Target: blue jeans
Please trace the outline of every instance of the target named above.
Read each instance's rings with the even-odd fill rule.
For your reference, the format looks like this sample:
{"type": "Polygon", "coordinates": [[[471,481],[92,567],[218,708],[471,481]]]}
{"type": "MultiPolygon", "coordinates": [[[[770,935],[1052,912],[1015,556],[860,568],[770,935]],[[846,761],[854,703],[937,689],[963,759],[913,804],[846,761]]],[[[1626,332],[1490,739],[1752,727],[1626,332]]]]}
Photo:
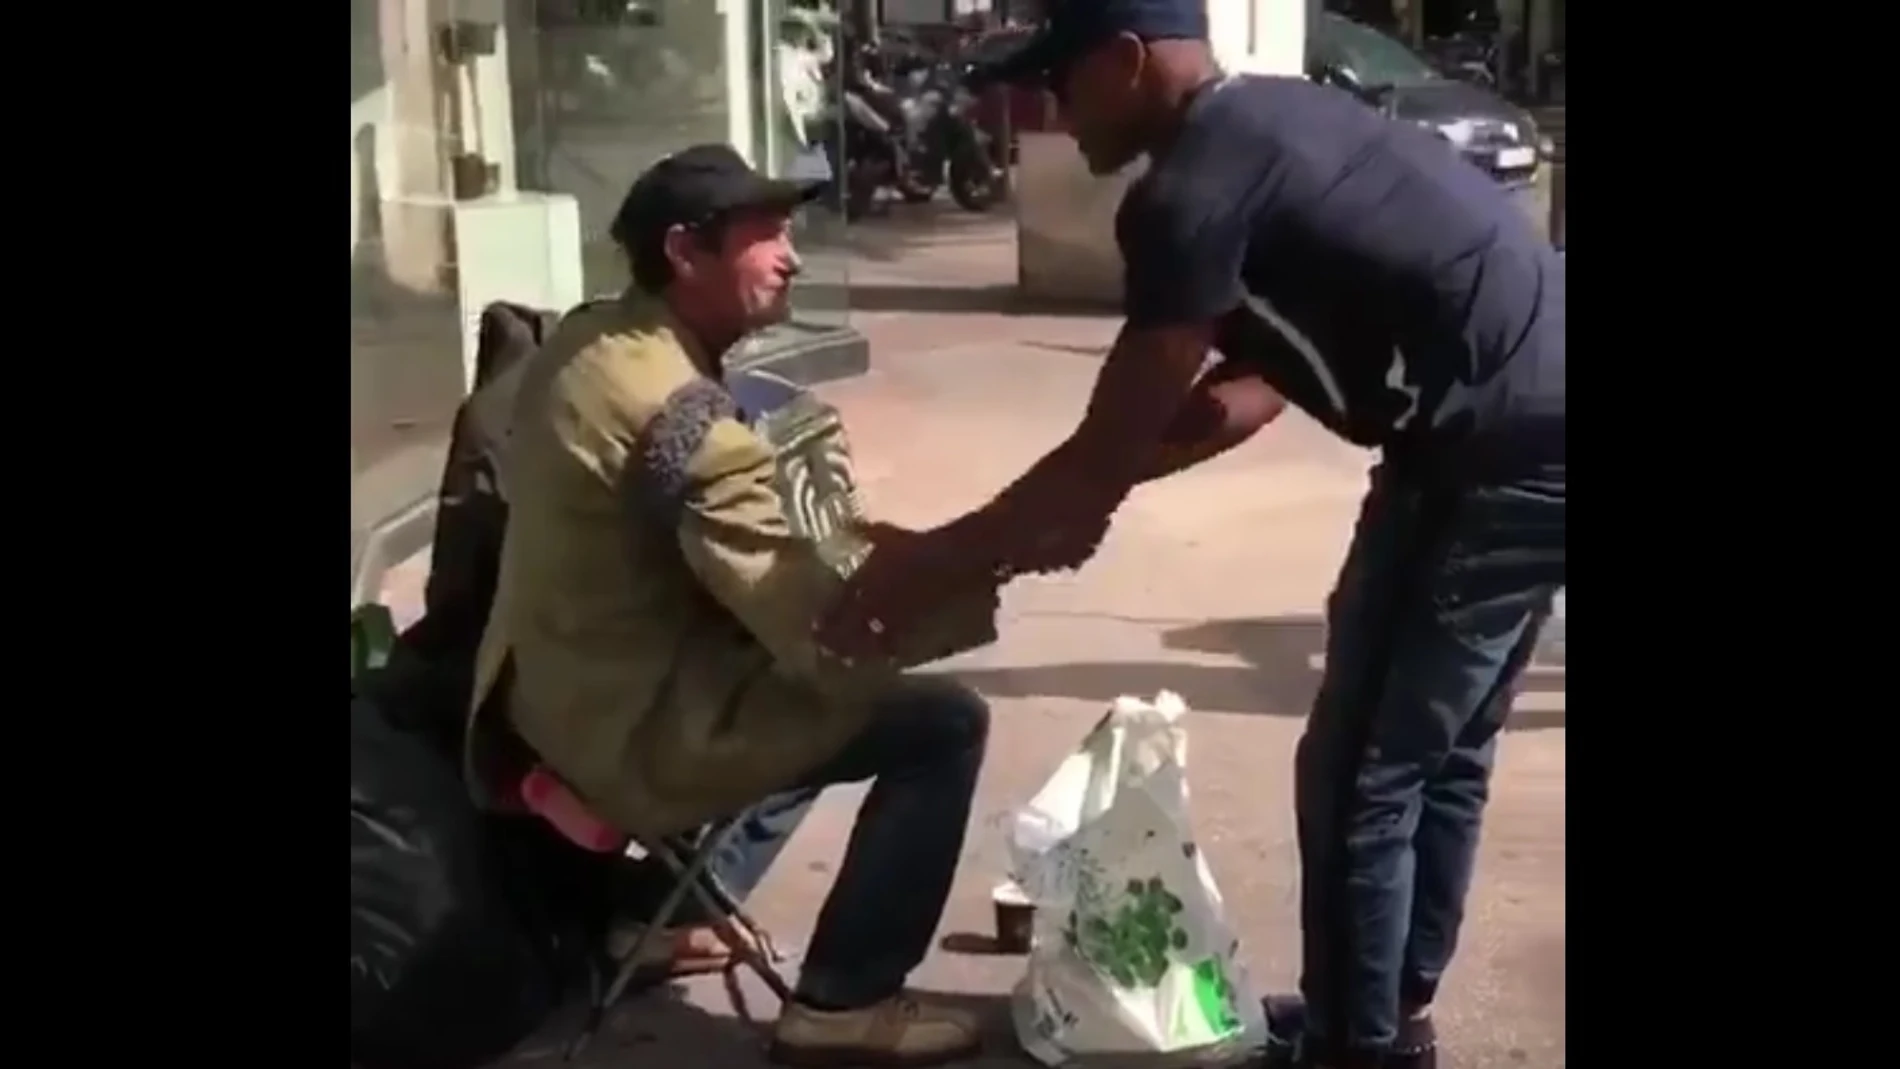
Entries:
{"type": "MultiPolygon", "coordinates": [[[[707,865],[707,870],[736,901],[744,902],[756,888],[809,811],[822,788],[800,787],[770,796],[745,811],[740,823],[707,865]]],[[[649,917],[658,907],[675,881],[672,872],[657,861],[648,857],[623,869],[618,897],[619,909],[629,917],[649,917]]],[[[674,915],[676,924],[705,922],[694,900],[688,898],[674,915]]]]}
{"type": "Polygon", "coordinates": [[[1346,562],[1329,602],[1325,675],[1296,757],[1296,810],[1302,866],[1303,994],[1307,1003],[1308,1038],[1326,1062],[1350,1064],[1389,1048],[1396,1038],[1402,1007],[1427,1007],[1454,952],[1472,873],[1498,733],[1555,592],[1565,582],[1565,471],[1556,465],[1529,477],[1459,483],[1382,464],[1374,473],[1346,562]]]}
{"type": "Polygon", "coordinates": [[[742,902],[756,889],[781,851],[807,815],[822,788],[802,787],[772,795],[746,811],[741,821],[709,863],[709,869],[733,898],[742,902]]]}

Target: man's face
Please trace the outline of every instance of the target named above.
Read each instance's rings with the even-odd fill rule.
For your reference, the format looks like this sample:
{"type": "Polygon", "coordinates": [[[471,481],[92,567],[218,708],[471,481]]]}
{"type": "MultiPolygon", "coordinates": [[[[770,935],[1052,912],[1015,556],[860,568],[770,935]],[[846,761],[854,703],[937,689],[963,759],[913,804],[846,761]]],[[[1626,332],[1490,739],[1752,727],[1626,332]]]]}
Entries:
{"type": "Polygon", "coordinates": [[[1145,46],[1135,36],[1119,35],[1099,44],[1055,75],[1053,84],[1061,115],[1093,175],[1112,175],[1136,159],[1144,150],[1141,84],[1147,56],[1145,46]]]}
{"type": "Polygon", "coordinates": [[[791,243],[791,213],[776,208],[738,211],[728,218],[718,242],[691,240],[674,255],[677,278],[694,292],[694,299],[745,333],[787,320],[792,279],[800,272],[800,262],[791,243]]]}

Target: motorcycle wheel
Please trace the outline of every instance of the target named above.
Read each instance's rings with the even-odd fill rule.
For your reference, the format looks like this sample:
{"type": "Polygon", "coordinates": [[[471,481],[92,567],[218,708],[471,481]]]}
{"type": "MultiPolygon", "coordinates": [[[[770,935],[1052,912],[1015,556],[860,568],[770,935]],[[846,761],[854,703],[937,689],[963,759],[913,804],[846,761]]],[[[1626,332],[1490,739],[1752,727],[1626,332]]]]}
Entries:
{"type": "Polygon", "coordinates": [[[942,165],[938,162],[934,167],[927,170],[914,165],[903,172],[894,176],[893,184],[904,201],[911,204],[923,204],[932,200],[942,185],[942,165]]]}
{"type": "Polygon", "coordinates": [[[1006,190],[1005,172],[995,167],[984,152],[963,152],[952,158],[949,169],[949,187],[952,198],[964,210],[976,213],[986,212],[1004,197],[1006,190]]]}

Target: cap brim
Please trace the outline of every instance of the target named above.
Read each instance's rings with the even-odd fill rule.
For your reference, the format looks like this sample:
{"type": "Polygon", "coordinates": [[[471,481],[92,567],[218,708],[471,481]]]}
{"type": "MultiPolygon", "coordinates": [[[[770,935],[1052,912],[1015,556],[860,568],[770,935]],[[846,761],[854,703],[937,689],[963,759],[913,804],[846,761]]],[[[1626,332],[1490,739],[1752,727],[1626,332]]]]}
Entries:
{"type": "Polygon", "coordinates": [[[983,73],[984,80],[1034,88],[1049,88],[1063,60],[1065,51],[1059,38],[1049,30],[1045,29],[1033,35],[1013,52],[985,66],[983,73]]]}
{"type": "Polygon", "coordinates": [[[760,176],[729,198],[728,208],[754,208],[790,211],[816,200],[823,194],[830,183],[821,179],[773,179],[760,176]]]}

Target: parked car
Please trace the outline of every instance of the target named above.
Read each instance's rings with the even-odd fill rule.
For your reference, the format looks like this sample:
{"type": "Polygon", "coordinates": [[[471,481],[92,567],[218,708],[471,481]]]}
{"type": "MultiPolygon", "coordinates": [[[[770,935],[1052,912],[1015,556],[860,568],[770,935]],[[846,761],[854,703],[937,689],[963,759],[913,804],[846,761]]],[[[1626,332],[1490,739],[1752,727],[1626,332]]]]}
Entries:
{"type": "Polygon", "coordinates": [[[1327,11],[1312,25],[1307,48],[1307,76],[1350,90],[1398,120],[1422,125],[1452,144],[1466,158],[1502,182],[1514,186],[1529,184],[1539,159],[1539,134],[1529,113],[1487,88],[1446,76],[1401,41],[1367,25],[1327,11]]]}

